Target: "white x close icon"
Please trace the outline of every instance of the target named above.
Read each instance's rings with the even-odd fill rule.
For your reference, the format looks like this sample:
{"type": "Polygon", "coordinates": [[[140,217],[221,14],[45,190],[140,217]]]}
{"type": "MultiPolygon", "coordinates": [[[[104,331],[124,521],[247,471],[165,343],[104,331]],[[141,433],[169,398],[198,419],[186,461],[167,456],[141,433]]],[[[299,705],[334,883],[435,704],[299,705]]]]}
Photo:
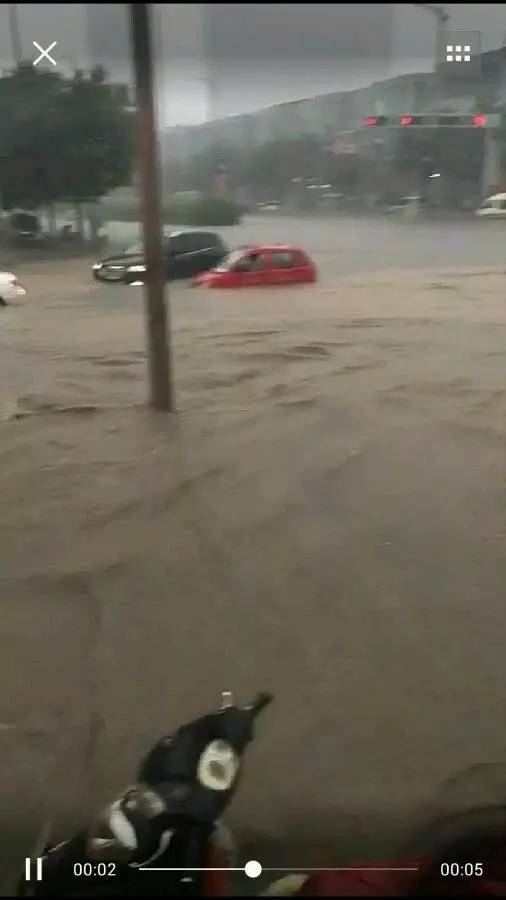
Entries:
{"type": "Polygon", "coordinates": [[[50,51],[57,45],[58,41],[54,41],[45,51],[36,41],[32,41],[33,45],[40,51],[40,56],[33,62],[33,66],[36,66],[43,58],[47,58],[55,67],[57,65],[56,61],[49,55],[50,51]]]}

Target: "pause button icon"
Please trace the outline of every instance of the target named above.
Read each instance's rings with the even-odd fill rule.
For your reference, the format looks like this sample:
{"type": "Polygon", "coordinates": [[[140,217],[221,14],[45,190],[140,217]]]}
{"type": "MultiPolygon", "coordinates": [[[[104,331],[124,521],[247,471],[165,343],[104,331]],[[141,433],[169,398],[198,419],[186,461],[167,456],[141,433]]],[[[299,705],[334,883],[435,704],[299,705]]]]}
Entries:
{"type": "Polygon", "coordinates": [[[30,858],[25,858],[25,879],[28,883],[30,881],[32,876],[31,867],[32,862],[35,862],[35,867],[34,880],[38,881],[42,881],[42,867],[43,859],[40,857],[35,860],[31,860],[30,858]]]}

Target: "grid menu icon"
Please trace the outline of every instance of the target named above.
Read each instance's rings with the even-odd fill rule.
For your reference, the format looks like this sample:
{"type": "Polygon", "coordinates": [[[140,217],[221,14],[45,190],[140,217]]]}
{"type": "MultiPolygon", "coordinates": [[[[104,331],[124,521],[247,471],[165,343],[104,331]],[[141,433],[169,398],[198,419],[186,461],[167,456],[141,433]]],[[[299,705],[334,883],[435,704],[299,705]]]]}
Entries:
{"type": "Polygon", "coordinates": [[[446,47],[446,62],[454,62],[458,63],[462,62],[469,63],[471,60],[471,45],[467,44],[463,45],[457,44],[453,45],[449,43],[446,47]]]}
{"type": "Polygon", "coordinates": [[[481,76],[481,32],[461,31],[447,31],[440,34],[438,50],[438,68],[444,78],[476,78],[481,76]]]}

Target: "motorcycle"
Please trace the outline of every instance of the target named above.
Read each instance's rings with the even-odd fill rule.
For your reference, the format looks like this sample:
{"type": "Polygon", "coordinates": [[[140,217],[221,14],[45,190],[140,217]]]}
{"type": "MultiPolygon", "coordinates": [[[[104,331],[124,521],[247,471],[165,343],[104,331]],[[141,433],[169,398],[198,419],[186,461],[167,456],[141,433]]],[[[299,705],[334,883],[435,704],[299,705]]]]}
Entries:
{"type": "Polygon", "coordinates": [[[20,880],[17,896],[51,897],[106,896],[222,896],[227,893],[227,870],[230,866],[230,848],[225,840],[221,818],[238,785],[244,751],[253,738],[253,727],[256,717],[273,699],[270,694],[260,693],[251,704],[244,707],[235,706],[231,693],[224,692],[219,710],[181,726],[173,735],[164,737],[151,749],[140,765],[135,783],[105,809],[93,825],[56,846],[46,846],[36,869],[42,880],[20,880]]]}
{"type": "MultiPolygon", "coordinates": [[[[242,868],[231,865],[231,846],[221,818],[238,786],[245,749],[252,740],[255,718],[274,698],[264,692],[245,708],[234,705],[231,693],[223,693],[221,709],[181,726],[173,735],[162,738],[149,752],[139,767],[136,783],[106,807],[95,823],[65,842],[44,848],[44,854],[37,862],[37,880],[20,879],[17,896],[112,897],[225,896],[230,893],[229,874],[234,869],[256,878],[262,867],[252,861],[242,868]]],[[[432,820],[414,855],[402,854],[388,862],[305,874],[291,874],[272,883],[262,896],[506,896],[506,868],[503,851],[506,828],[506,783],[503,765],[481,765],[454,776],[441,793],[441,813],[432,820]]]]}

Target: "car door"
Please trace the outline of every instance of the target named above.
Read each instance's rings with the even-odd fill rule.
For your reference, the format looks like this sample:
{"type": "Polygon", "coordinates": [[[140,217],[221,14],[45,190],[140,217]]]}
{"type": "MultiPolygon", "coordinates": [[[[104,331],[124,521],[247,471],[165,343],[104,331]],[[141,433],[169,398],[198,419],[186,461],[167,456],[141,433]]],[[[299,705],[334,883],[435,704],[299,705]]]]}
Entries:
{"type": "Polygon", "coordinates": [[[178,247],[177,240],[171,236],[164,240],[164,255],[166,275],[169,280],[179,277],[178,272],[178,247]]]}
{"type": "Polygon", "coordinates": [[[490,200],[485,200],[480,206],[478,212],[479,216],[489,216],[493,212],[493,208],[490,200]]]}
{"type": "Polygon", "coordinates": [[[205,233],[195,232],[190,232],[181,236],[184,251],[179,254],[179,264],[182,278],[192,277],[207,269],[212,268],[215,258],[211,253],[211,249],[209,245],[209,239],[205,233]]]}
{"type": "Polygon", "coordinates": [[[257,286],[269,283],[270,265],[270,256],[268,252],[254,251],[244,254],[244,256],[236,266],[234,270],[238,277],[238,284],[245,287],[252,286],[257,286]]]}
{"type": "Polygon", "coordinates": [[[215,267],[220,263],[228,253],[228,249],[219,236],[212,233],[201,232],[195,242],[195,247],[191,263],[193,270],[191,274],[195,275],[215,267]]]}
{"type": "Polygon", "coordinates": [[[301,274],[297,272],[296,259],[296,254],[290,250],[281,250],[272,252],[270,279],[271,283],[276,284],[288,284],[296,282],[301,274]]]}
{"type": "Polygon", "coordinates": [[[167,271],[170,279],[181,279],[191,276],[191,258],[189,255],[191,252],[191,242],[188,235],[184,233],[171,235],[167,243],[166,259],[167,263],[167,271]]]}
{"type": "Polygon", "coordinates": [[[491,215],[494,217],[501,217],[501,200],[497,197],[493,197],[491,203],[491,208],[492,206],[491,215]]]}

